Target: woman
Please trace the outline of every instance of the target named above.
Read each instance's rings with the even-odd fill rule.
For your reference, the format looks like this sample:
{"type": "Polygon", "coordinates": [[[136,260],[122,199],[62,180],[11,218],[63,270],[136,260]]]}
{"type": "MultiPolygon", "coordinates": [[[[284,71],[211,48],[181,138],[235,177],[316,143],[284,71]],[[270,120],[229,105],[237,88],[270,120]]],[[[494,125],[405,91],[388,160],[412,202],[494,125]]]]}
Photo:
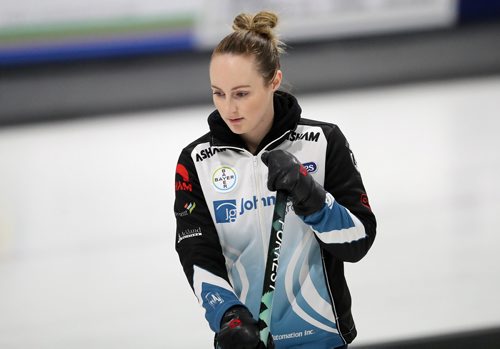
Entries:
{"type": "Polygon", "coordinates": [[[255,15],[241,14],[234,19],[234,32],[225,37],[213,51],[209,70],[215,110],[208,118],[210,131],[183,149],[177,165],[175,213],[177,220],[176,249],[189,282],[200,303],[206,311],[205,316],[211,328],[216,334],[216,346],[223,349],[262,348],[343,348],[355,338],[356,331],[350,309],[351,301],[343,270],[343,262],[358,262],[367,252],[375,238],[376,220],[370,208],[363,184],[347,141],[336,125],[302,118],[300,105],[292,95],[278,91],[282,80],[279,58],[283,45],[272,33],[278,19],[274,13],[261,12],[255,15]],[[289,197],[281,244],[280,265],[277,273],[272,316],[270,342],[263,344],[259,338],[258,316],[275,195],[277,189],[286,191],[289,197]]]}

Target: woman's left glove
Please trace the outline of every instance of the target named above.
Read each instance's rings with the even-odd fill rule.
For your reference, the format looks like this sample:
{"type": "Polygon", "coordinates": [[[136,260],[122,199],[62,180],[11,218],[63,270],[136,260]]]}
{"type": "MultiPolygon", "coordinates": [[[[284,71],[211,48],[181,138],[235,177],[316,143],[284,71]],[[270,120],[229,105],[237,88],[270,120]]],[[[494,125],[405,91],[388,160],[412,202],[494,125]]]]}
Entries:
{"type": "Polygon", "coordinates": [[[282,190],[288,193],[291,198],[295,213],[304,216],[309,215],[320,210],[324,205],[326,196],[326,192],[322,186],[316,182],[294,155],[284,150],[273,150],[265,153],[260,157],[269,170],[267,185],[270,191],[282,190]]]}
{"type": "Polygon", "coordinates": [[[252,316],[246,307],[242,306],[234,306],[225,313],[221,322],[221,329],[216,336],[216,341],[218,348],[223,349],[274,349],[274,343],[271,335],[269,334],[267,346],[260,340],[259,328],[258,323],[252,316]]]}

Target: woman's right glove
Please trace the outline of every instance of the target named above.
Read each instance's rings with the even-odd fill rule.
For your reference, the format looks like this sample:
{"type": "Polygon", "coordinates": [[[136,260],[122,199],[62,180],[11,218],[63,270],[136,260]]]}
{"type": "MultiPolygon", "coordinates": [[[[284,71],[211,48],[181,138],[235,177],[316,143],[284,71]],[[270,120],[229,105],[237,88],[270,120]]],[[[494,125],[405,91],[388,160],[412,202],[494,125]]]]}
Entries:
{"type": "Polygon", "coordinates": [[[283,150],[273,150],[262,154],[261,158],[263,162],[269,170],[267,186],[270,191],[282,190],[288,193],[291,199],[296,214],[303,216],[309,215],[318,211],[324,206],[326,195],[325,189],[318,183],[313,178],[295,156],[288,152],[283,150]]]}
{"type": "Polygon", "coordinates": [[[216,336],[216,341],[219,349],[274,349],[274,344],[270,333],[268,343],[267,347],[260,339],[258,322],[253,317],[246,307],[242,306],[236,306],[229,309],[224,315],[221,322],[221,329],[216,336]]]}

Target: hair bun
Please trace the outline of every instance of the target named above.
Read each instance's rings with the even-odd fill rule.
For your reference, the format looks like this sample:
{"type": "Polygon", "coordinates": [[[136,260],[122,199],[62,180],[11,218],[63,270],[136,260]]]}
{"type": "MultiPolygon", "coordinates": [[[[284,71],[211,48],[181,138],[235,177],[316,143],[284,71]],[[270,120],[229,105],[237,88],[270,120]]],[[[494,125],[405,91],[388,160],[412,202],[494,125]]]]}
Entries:
{"type": "Polygon", "coordinates": [[[233,30],[238,31],[250,31],[267,38],[272,40],[276,38],[272,30],[274,28],[275,28],[278,22],[278,16],[272,12],[262,11],[254,15],[242,13],[235,17],[233,24],[233,30]]]}
{"type": "Polygon", "coordinates": [[[284,53],[285,44],[278,39],[273,30],[278,23],[278,16],[274,13],[266,11],[262,11],[254,15],[245,13],[241,13],[234,18],[232,27],[234,31],[223,38],[213,50],[212,57],[221,54],[248,55],[255,57],[258,72],[263,78],[266,84],[271,83],[275,77],[277,72],[280,68],[280,54],[284,53]]]}

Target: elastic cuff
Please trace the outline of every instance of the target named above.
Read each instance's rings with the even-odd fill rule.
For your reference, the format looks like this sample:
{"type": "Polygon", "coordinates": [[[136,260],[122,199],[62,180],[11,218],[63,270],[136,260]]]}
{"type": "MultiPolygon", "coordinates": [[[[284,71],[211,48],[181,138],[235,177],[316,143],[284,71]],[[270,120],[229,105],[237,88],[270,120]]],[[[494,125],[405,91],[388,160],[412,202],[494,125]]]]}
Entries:
{"type": "Polygon", "coordinates": [[[235,306],[243,306],[245,305],[241,302],[236,300],[225,303],[225,306],[219,308],[215,316],[215,322],[213,330],[214,330],[217,334],[220,330],[222,319],[225,313],[231,308],[235,306]]]}

